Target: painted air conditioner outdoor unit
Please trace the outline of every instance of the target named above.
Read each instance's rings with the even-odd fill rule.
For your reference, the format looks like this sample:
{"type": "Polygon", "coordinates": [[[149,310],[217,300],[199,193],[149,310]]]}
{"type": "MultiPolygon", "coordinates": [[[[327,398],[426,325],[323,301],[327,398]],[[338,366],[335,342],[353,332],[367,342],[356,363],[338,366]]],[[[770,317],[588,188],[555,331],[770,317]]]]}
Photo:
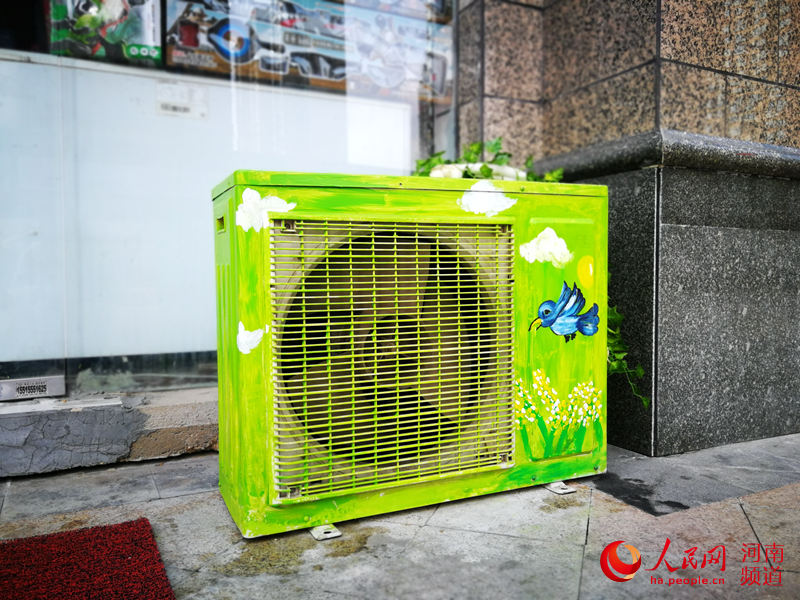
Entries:
{"type": "Polygon", "coordinates": [[[218,310],[220,489],[243,536],[252,537],[599,473],[606,469],[605,417],[607,270],[607,190],[600,186],[481,180],[329,175],[237,171],[214,189],[218,310]]]}

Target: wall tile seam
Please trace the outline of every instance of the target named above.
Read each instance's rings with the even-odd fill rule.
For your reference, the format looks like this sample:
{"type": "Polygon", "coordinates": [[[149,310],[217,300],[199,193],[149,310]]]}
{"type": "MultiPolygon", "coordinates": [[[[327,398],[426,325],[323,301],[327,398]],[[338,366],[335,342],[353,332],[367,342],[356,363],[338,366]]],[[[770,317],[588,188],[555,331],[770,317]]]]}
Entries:
{"type": "MultiPolygon", "coordinates": [[[[459,93],[459,73],[460,67],[459,36],[459,27],[461,15],[459,0],[455,0],[456,2],[452,17],[451,24],[452,57],[453,63],[452,95],[451,100],[447,109],[452,112],[452,125],[450,129],[450,136],[457,152],[460,142],[459,119],[460,100],[459,93]]],[[[434,121],[447,114],[447,110],[434,115],[434,121]]],[[[433,151],[436,152],[435,143],[435,138],[433,151]]]]}
{"type": "MultiPolygon", "coordinates": [[[[486,135],[486,125],[484,100],[484,96],[486,88],[486,4],[487,0],[474,0],[478,3],[478,9],[480,16],[479,24],[480,32],[479,75],[479,85],[477,97],[479,104],[479,126],[478,135],[480,139],[477,141],[484,142],[486,135]]],[[[459,140],[463,144],[464,140],[459,140]]]]}
{"type": "Polygon", "coordinates": [[[600,84],[605,83],[616,78],[656,64],[656,58],[654,57],[645,61],[619,71],[607,76],[561,92],[552,98],[543,97],[541,101],[546,103],[550,103],[582,91],[587,91],[591,88],[600,84]]]}
{"type": "Polygon", "coordinates": [[[435,109],[434,112],[434,116],[435,118],[439,118],[447,115],[453,110],[453,106],[446,106],[448,107],[443,109],[439,112],[435,112],[435,109]]]}
{"type": "MultiPolygon", "coordinates": [[[[727,169],[715,169],[701,168],[684,165],[675,165],[663,162],[663,149],[662,147],[662,161],[658,164],[642,168],[663,168],[671,170],[697,171],[718,173],[730,175],[735,177],[738,176],[772,181],[776,180],[790,182],[798,180],[789,177],[765,174],[752,173],[727,169]]],[[[669,129],[665,129],[661,131],[666,131],[669,129]]],[[[800,210],[800,206],[797,208],[800,210]]]]}
{"type": "Polygon", "coordinates": [[[784,5],[786,0],[778,0],[778,29],[777,52],[777,58],[776,71],[778,80],[780,81],[782,77],[783,65],[781,54],[783,44],[781,44],[781,29],[784,5]]]}
{"type": "Polygon", "coordinates": [[[659,219],[659,230],[663,227],[680,228],[684,230],[692,229],[699,230],[710,230],[722,232],[749,232],[795,234],[800,235],[800,230],[794,229],[777,229],[773,227],[740,227],[721,225],[696,224],[664,222],[659,219]]]}
{"type": "Polygon", "coordinates": [[[657,0],[656,5],[655,42],[656,43],[655,54],[655,74],[654,95],[655,113],[654,118],[656,131],[661,128],[661,90],[662,68],[661,43],[662,39],[662,0],[657,0]]]}
{"type": "Polygon", "coordinates": [[[800,85],[791,84],[783,82],[770,80],[748,75],[719,69],[712,67],[704,66],[668,58],[662,58],[661,61],[679,66],[693,68],[704,71],[710,72],[728,77],[734,77],[769,85],[800,91],[800,85]]]}
{"type": "Polygon", "coordinates": [[[524,2],[520,0],[488,0],[490,4],[508,4],[540,12],[544,11],[545,7],[533,5],[524,2]]]}
{"type": "Polygon", "coordinates": [[[652,375],[651,382],[651,394],[650,415],[651,421],[650,444],[650,456],[656,456],[658,451],[658,391],[659,371],[658,366],[660,362],[659,354],[659,306],[661,243],[662,184],[663,168],[659,166],[654,173],[655,201],[653,241],[653,288],[652,297],[653,301],[652,324],[651,371],[652,375]]]}
{"type": "MultiPolygon", "coordinates": [[[[549,53],[546,44],[546,34],[545,27],[546,19],[544,9],[550,5],[546,5],[542,11],[539,27],[541,38],[540,55],[538,63],[538,69],[535,75],[538,77],[539,91],[540,96],[539,101],[545,102],[544,93],[545,95],[545,79],[547,59],[549,53]]],[[[543,132],[545,124],[542,115],[540,118],[540,126],[543,132]]]]}
{"type": "MultiPolygon", "coordinates": [[[[453,23],[455,40],[453,56],[455,73],[453,80],[455,95],[456,120],[458,120],[461,108],[480,97],[481,79],[481,72],[483,68],[483,56],[485,43],[483,37],[483,0],[474,0],[465,7],[458,11],[457,16],[453,23]],[[461,83],[461,70],[463,65],[467,64],[461,52],[467,49],[475,49],[475,60],[469,62],[471,67],[474,63],[476,68],[470,68],[470,73],[474,73],[475,85],[469,88],[470,92],[462,94],[461,83]],[[474,15],[469,23],[465,23],[462,31],[462,21],[466,18],[467,12],[474,15]],[[477,32],[477,40],[472,39],[477,32]],[[472,40],[476,44],[469,44],[472,40]]],[[[460,143],[458,132],[456,138],[456,147],[460,143]]]]}
{"type": "Polygon", "coordinates": [[[536,100],[528,99],[517,98],[508,96],[504,96],[495,94],[484,94],[483,97],[485,99],[494,99],[508,101],[518,102],[527,104],[531,104],[540,106],[544,106],[547,101],[543,99],[536,100]]]}
{"type": "Polygon", "coordinates": [[[724,128],[724,133],[728,134],[730,131],[731,103],[729,95],[731,91],[730,86],[730,76],[723,76],[722,96],[723,102],[723,107],[722,124],[724,128]]]}
{"type": "Polygon", "coordinates": [[[464,6],[461,6],[459,2],[456,3],[457,8],[456,12],[458,16],[474,7],[478,6],[479,2],[476,0],[470,0],[470,2],[464,6]]]}
{"type": "MultiPolygon", "coordinates": [[[[796,3],[796,0],[768,0],[766,9],[761,11],[760,16],[766,18],[767,22],[754,25],[733,12],[737,7],[741,10],[742,3],[753,13],[750,17],[759,18],[755,6],[749,8],[748,3],[719,2],[706,4],[718,4],[727,10],[719,15],[721,20],[715,22],[721,26],[709,33],[721,44],[720,51],[709,57],[712,61],[722,58],[727,66],[740,62],[743,55],[746,62],[760,54],[766,60],[760,61],[756,60],[755,65],[768,68],[780,82],[786,71],[791,72],[791,60],[787,60],[792,43],[787,41],[796,30],[792,21],[790,3],[796,3]]],[[[680,37],[682,32],[678,30],[673,41],[667,40],[663,49],[673,56],[685,55],[685,45],[687,40],[680,37]]],[[[691,37],[693,31],[687,36],[689,43],[698,41],[696,37],[691,37]]],[[[679,19],[674,19],[672,25],[676,24],[679,19]]]]}

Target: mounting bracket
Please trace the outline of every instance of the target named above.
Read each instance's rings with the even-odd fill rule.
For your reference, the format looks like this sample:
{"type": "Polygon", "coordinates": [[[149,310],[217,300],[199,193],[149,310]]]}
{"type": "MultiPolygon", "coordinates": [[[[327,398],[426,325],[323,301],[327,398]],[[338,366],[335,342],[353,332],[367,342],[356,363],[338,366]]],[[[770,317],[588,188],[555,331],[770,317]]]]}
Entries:
{"type": "Polygon", "coordinates": [[[315,540],[320,541],[341,536],[342,534],[334,524],[328,524],[315,527],[309,529],[309,532],[315,540]]]}
{"type": "Polygon", "coordinates": [[[577,492],[576,488],[571,487],[567,485],[562,481],[557,481],[545,485],[544,487],[549,491],[559,495],[562,495],[577,492]]]}

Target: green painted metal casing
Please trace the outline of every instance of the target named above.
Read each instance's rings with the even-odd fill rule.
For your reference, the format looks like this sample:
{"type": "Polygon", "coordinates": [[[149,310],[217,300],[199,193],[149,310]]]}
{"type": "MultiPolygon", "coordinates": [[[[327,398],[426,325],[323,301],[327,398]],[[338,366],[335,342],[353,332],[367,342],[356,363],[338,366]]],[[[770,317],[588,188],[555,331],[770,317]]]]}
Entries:
{"type": "Polygon", "coordinates": [[[236,171],[213,189],[218,321],[220,490],[232,516],[245,537],[253,537],[600,473],[606,470],[607,190],[604,186],[456,179],[236,171]],[[513,380],[509,374],[507,402],[513,418],[513,449],[505,464],[406,482],[388,482],[299,499],[281,497],[275,484],[274,427],[276,329],[270,295],[272,286],[270,224],[320,221],[337,222],[463,225],[496,223],[513,234],[513,380]],[[565,287],[577,287],[586,299],[583,315],[596,304],[597,330],[577,331],[569,340],[537,320],[542,302],[559,300],[565,287]]]}

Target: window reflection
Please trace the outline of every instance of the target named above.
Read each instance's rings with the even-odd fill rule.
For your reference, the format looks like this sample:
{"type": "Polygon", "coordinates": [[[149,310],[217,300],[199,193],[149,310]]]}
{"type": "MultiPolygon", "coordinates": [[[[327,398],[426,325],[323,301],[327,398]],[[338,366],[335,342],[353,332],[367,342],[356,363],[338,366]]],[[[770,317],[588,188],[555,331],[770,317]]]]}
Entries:
{"type": "Polygon", "coordinates": [[[0,380],[64,373],[71,391],[108,391],[182,387],[212,383],[215,340],[213,230],[209,201],[212,187],[235,169],[383,174],[409,174],[415,159],[453,146],[454,17],[451,0],[245,0],[52,0],[10,3],[0,30],[0,90],[3,104],[0,167],[8,198],[2,219],[11,232],[0,241],[0,278],[4,283],[0,328],[14,343],[0,345],[0,380]]]}

